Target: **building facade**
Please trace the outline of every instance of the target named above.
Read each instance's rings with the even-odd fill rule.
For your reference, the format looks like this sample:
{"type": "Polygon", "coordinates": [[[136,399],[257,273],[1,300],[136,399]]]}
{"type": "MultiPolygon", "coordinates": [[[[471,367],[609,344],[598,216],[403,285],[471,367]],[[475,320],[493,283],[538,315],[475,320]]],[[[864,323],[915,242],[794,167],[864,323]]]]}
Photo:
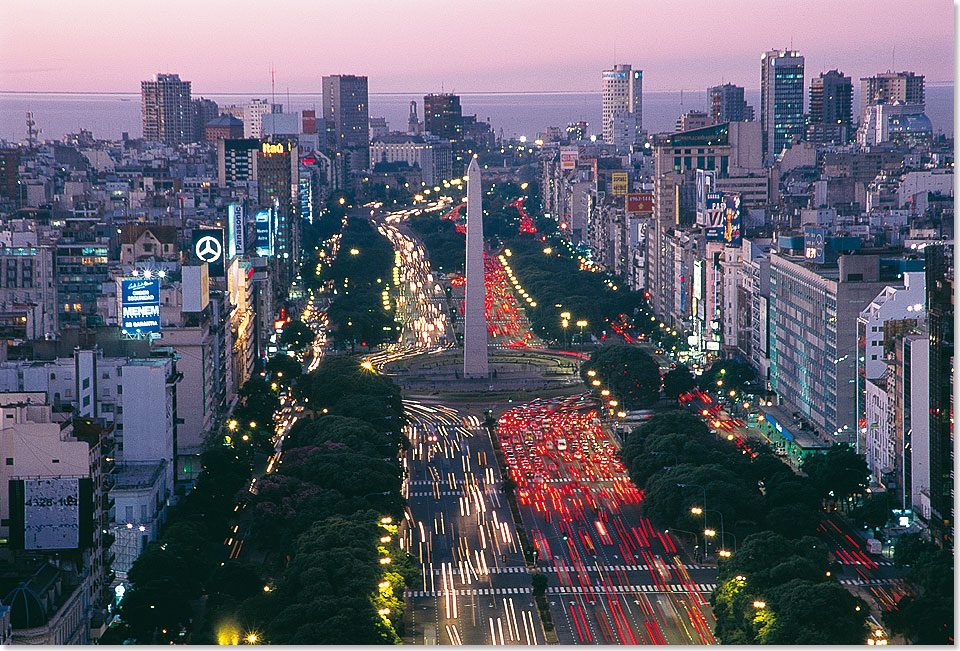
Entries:
{"type": "Polygon", "coordinates": [[[191,100],[191,81],[181,81],[178,74],[157,74],[155,81],[141,81],[141,88],[143,137],[150,142],[161,142],[168,145],[186,144],[194,141],[195,136],[194,121],[195,110],[191,100]]]}
{"type": "Polygon", "coordinates": [[[642,129],[642,70],[633,70],[630,64],[617,64],[612,69],[602,71],[601,76],[602,108],[602,141],[609,143],[613,143],[613,118],[618,113],[634,113],[637,117],[635,124],[637,129],[642,129]]]}
{"type": "Polygon", "coordinates": [[[773,156],[779,155],[783,148],[795,138],[802,138],[805,126],[803,105],[804,85],[804,58],[797,51],[787,50],[772,50],[764,53],[761,59],[761,118],[764,152],[773,156]]]}

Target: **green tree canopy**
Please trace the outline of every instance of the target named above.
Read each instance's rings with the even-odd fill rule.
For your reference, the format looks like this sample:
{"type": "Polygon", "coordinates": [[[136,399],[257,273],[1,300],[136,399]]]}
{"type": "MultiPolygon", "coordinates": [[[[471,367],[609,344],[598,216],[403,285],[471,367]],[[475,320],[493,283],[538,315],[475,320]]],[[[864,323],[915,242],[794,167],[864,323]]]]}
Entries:
{"type": "Polygon", "coordinates": [[[600,380],[603,388],[609,389],[612,394],[619,397],[626,408],[633,409],[652,406],[659,399],[661,383],[658,364],[642,349],[636,346],[617,345],[603,347],[592,353],[590,360],[581,366],[581,376],[588,385],[593,378],[588,374],[592,369],[596,374],[595,378],[600,380]]]}

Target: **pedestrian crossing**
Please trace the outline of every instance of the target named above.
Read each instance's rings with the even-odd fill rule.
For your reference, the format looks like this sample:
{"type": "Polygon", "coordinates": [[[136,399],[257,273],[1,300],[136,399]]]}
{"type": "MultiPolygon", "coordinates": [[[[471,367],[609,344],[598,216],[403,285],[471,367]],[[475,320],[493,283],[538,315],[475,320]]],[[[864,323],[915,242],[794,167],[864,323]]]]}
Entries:
{"type": "MultiPolygon", "coordinates": [[[[558,595],[575,594],[623,594],[646,593],[687,593],[692,592],[687,585],[669,585],[665,587],[651,584],[626,585],[606,586],[602,585],[586,587],[582,586],[552,586],[546,588],[546,594],[558,595]]],[[[454,596],[491,596],[532,594],[532,587],[506,587],[504,588],[489,588],[459,589],[451,591],[454,596]]],[[[404,596],[408,598],[430,598],[443,597],[447,592],[440,590],[406,590],[404,596]]],[[[698,593],[709,594],[716,588],[716,584],[703,584],[697,583],[692,585],[698,593]]]]}
{"type": "Polygon", "coordinates": [[[904,582],[904,579],[894,578],[884,579],[866,580],[859,578],[854,579],[840,579],[840,583],[844,585],[863,586],[871,586],[894,585],[900,584],[904,582]]]}
{"type": "MultiPolygon", "coordinates": [[[[408,494],[408,497],[433,497],[435,498],[437,494],[432,492],[413,492],[408,494]]],[[[444,491],[440,491],[439,494],[441,496],[461,496],[463,495],[462,491],[456,490],[453,491],[449,490],[444,491]]]]}
{"type": "MultiPolygon", "coordinates": [[[[625,572],[642,571],[649,571],[651,567],[647,565],[601,565],[600,570],[604,572],[612,572],[621,571],[625,572]]],[[[502,567],[489,567],[488,574],[529,573],[528,568],[521,566],[504,566],[502,567]]],[[[571,572],[576,572],[576,568],[572,566],[550,566],[536,568],[537,571],[548,573],[557,573],[558,571],[571,572]]],[[[710,567],[691,564],[682,566],[687,570],[716,569],[710,567]]],[[[597,572],[597,567],[593,565],[584,565],[585,569],[589,572],[597,572]]],[[[441,569],[434,569],[433,573],[437,575],[441,574],[441,569]]],[[[453,568],[453,574],[459,574],[459,569],[453,568]]],[[[671,565],[667,567],[672,568],[676,566],[671,565]]]]}

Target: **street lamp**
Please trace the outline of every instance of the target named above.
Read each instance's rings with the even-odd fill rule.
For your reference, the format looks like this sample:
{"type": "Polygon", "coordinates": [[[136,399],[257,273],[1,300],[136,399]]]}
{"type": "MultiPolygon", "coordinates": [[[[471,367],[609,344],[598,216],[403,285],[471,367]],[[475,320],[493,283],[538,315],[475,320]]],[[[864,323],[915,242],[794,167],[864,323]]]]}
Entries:
{"type": "MultiPolygon", "coordinates": [[[[677,487],[693,487],[700,488],[703,492],[703,509],[706,509],[706,490],[702,485],[690,483],[677,483],[677,487]]],[[[708,552],[707,539],[706,541],[706,534],[704,537],[704,556],[706,557],[708,552]]],[[[706,530],[706,515],[704,512],[704,530],[706,530]]]]}
{"type": "Polygon", "coordinates": [[[580,333],[581,337],[580,342],[580,352],[582,352],[583,344],[583,328],[587,326],[588,322],[585,320],[580,320],[575,323],[580,329],[580,333]]]}

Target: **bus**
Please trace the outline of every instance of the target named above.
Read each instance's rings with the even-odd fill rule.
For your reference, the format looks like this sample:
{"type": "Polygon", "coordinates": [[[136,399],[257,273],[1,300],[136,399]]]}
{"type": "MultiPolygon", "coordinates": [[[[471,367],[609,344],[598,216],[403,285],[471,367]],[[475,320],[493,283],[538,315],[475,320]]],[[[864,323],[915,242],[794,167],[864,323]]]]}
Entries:
{"type": "Polygon", "coordinates": [[[567,450],[567,444],[566,439],[561,437],[556,439],[556,449],[562,452],[567,450]]]}

